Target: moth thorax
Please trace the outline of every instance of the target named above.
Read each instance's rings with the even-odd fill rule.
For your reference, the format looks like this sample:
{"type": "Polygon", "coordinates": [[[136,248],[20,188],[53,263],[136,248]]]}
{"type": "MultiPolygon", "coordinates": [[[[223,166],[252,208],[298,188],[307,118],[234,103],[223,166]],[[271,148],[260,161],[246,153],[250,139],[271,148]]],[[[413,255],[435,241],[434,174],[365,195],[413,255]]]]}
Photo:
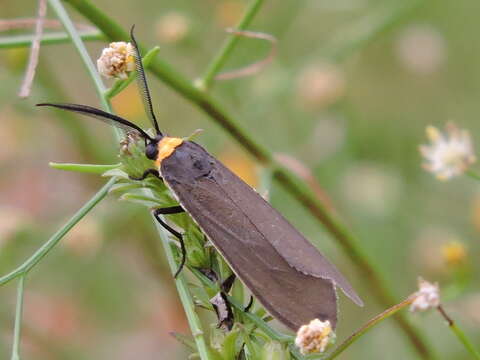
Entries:
{"type": "Polygon", "coordinates": [[[183,143],[183,139],[179,138],[171,137],[164,137],[159,141],[158,146],[158,155],[156,161],[156,167],[160,167],[162,160],[170,156],[174,151],[176,147],[177,147],[183,143]]]}

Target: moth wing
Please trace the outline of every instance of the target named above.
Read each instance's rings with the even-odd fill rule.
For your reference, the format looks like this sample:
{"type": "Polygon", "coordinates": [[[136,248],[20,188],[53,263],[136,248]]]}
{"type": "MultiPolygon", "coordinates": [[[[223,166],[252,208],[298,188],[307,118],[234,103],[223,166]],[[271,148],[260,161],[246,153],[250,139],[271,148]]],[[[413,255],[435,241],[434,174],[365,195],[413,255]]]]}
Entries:
{"type": "MultiPolygon", "coordinates": [[[[198,144],[191,142],[186,142],[184,146],[188,154],[176,151],[176,157],[182,157],[179,162],[188,163],[192,157],[196,159],[207,159],[211,166],[210,175],[216,182],[232,203],[236,204],[237,208],[241,210],[251,223],[289,264],[302,273],[316,277],[331,280],[336,286],[340,287],[347,296],[359,306],[363,306],[363,302],[350,284],[334,265],[332,264],[294,227],[276,210],[253,189],[207,152],[198,144]]],[[[191,171],[191,166],[186,165],[184,169],[176,170],[178,179],[184,176],[190,178],[195,176],[191,171]]]]}
{"type": "Polygon", "coordinates": [[[301,272],[312,276],[330,280],[337,286],[357,305],[363,306],[363,302],[351,285],[335,266],[328,261],[306,238],[252,188],[218,161],[212,157],[215,162],[215,179],[233,202],[246,214],[251,222],[265,237],[285,260],[293,267],[301,272]]]}
{"type": "Polygon", "coordinates": [[[296,330],[302,325],[315,318],[329,320],[334,328],[337,321],[337,299],[333,282],[329,279],[305,274],[291,266],[257,227],[250,218],[229,195],[224,188],[222,173],[226,170],[218,167],[218,162],[212,162],[212,168],[207,176],[194,177],[196,170],[191,169],[189,158],[197,156],[203,160],[208,154],[197,145],[187,144],[177,148],[171,156],[163,160],[161,169],[163,178],[172,191],[178,198],[181,204],[198,224],[230,265],[235,273],[246,285],[272,315],[291,329],[296,330]]]}

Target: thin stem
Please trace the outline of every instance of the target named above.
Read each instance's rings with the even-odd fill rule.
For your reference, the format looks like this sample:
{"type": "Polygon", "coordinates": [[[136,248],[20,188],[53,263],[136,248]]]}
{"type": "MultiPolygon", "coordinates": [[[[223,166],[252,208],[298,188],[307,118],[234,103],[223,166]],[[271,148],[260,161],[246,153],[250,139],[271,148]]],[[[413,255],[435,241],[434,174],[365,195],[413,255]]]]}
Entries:
{"type": "Polygon", "coordinates": [[[105,86],[98,75],[97,70],[92,61],[74,25],[62,4],[61,4],[60,0],[48,0],[50,5],[65,28],[80,56],[86,68],[95,85],[96,90],[101,101],[102,106],[107,110],[110,111],[110,104],[103,95],[105,91],[105,86]]]}
{"type": "Polygon", "coordinates": [[[24,297],[24,289],[25,275],[22,275],[19,280],[17,290],[17,299],[15,316],[14,335],[12,350],[11,360],[20,360],[19,352],[20,346],[21,331],[22,325],[22,321],[24,297]]]}
{"type": "Polygon", "coordinates": [[[102,174],[109,170],[120,168],[122,164],[110,164],[106,165],[90,164],[82,164],[62,163],[58,163],[50,162],[49,165],[51,167],[58,170],[77,172],[86,173],[98,174],[102,174]]]}
{"type": "Polygon", "coordinates": [[[55,234],[26,261],[14,270],[0,278],[0,286],[18,277],[26,274],[45,257],[66,234],[91,210],[107,195],[110,188],[116,182],[116,178],[112,178],[87,202],[68,220],[66,224],[59,229],[55,234]]]}
{"type": "MultiPolygon", "coordinates": [[[[226,295],[230,304],[239,312],[241,312],[244,317],[247,318],[259,328],[263,330],[271,339],[284,343],[294,342],[294,337],[277,332],[277,331],[269,326],[263,319],[249,311],[250,312],[245,312],[245,307],[233,296],[226,295]]],[[[191,271],[197,278],[201,283],[208,287],[214,286],[214,283],[199,271],[196,269],[192,268],[191,271]]]]}
{"type": "MultiPolygon", "coordinates": [[[[27,18],[23,18],[0,19],[0,32],[15,30],[30,30],[35,27],[37,23],[38,17],[27,18]]],[[[61,23],[56,19],[44,19],[44,29],[58,29],[62,27],[61,23]]],[[[75,26],[80,30],[90,30],[94,29],[91,26],[79,23],[75,26]]]]}
{"type": "MultiPolygon", "coordinates": [[[[26,47],[31,46],[33,41],[34,37],[33,35],[17,35],[13,36],[6,36],[0,37],[0,48],[13,48],[26,47]]],[[[69,42],[70,38],[67,33],[61,32],[50,32],[52,33],[43,34],[39,44],[46,45],[59,44],[69,42]]],[[[79,34],[80,38],[84,41],[96,41],[105,39],[104,35],[96,30],[90,30],[88,31],[80,31],[79,34]]]]}
{"type": "Polygon", "coordinates": [[[259,328],[261,329],[272,339],[284,343],[291,342],[295,339],[291,336],[282,334],[278,332],[272,328],[263,320],[259,317],[255,315],[250,312],[245,312],[244,307],[234,298],[228,295],[227,297],[229,301],[237,310],[242,312],[244,317],[248,318],[252,322],[259,328]]]}
{"type": "Polygon", "coordinates": [[[348,348],[352,344],[359,338],[376,325],[382,321],[390,317],[402,309],[411,304],[413,297],[410,297],[399,303],[395,305],[376,316],[370,320],[363,326],[355,332],[349,337],[330,354],[322,360],[331,360],[335,358],[348,348]]]}
{"type": "MultiPolygon", "coordinates": [[[[208,349],[199,317],[195,311],[195,307],[186,282],[184,278],[184,274],[180,273],[175,280],[175,284],[182,304],[186,314],[195,342],[197,346],[197,350],[200,356],[201,360],[209,360],[210,358],[208,349]]],[[[176,262],[172,251],[168,232],[162,227],[160,225],[152,215],[152,218],[156,225],[157,230],[160,236],[167,259],[172,275],[176,273],[178,264],[176,262]]]]}
{"type": "MultiPolygon", "coordinates": [[[[112,112],[108,96],[112,94],[107,92],[82,42],[62,4],[57,0],[49,0],[52,6],[55,10],[60,20],[64,25],[80,55],[90,75],[94,81],[98,95],[105,110],[112,112]]],[[[210,360],[208,350],[201,326],[200,320],[194,310],[193,301],[190,296],[187,285],[181,274],[176,280],[176,286],[192,331],[200,356],[202,360],[210,360]]],[[[167,255],[167,259],[172,270],[176,272],[176,265],[169,244],[168,236],[163,229],[159,227],[158,223],[154,219],[167,255]]],[[[158,50],[153,49],[151,53],[152,59],[158,50]]],[[[120,132],[116,131],[118,140],[120,132]]]]}
{"type": "MultiPolygon", "coordinates": [[[[198,87],[204,91],[207,90],[211,87],[216,75],[222,68],[228,59],[236,45],[240,39],[240,37],[232,34],[225,42],[220,50],[208,66],[202,78],[198,82],[198,87]]],[[[249,25],[260,8],[264,1],[265,0],[252,0],[238,24],[235,28],[237,30],[245,30],[249,25]]]]}
{"type": "MultiPolygon", "coordinates": [[[[329,211],[322,202],[320,202],[310,188],[303,182],[297,181],[297,178],[289,171],[279,167],[275,169],[273,174],[276,181],[278,182],[298,200],[300,204],[307,208],[314,217],[321,222],[337,241],[343,249],[345,253],[361,271],[363,278],[369,285],[378,302],[385,307],[389,307],[395,303],[395,299],[381,277],[380,272],[375,265],[364,252],[360,246],[358,240],[349,229],[336,218],[334,214],[329,211]]],[[[403,314],[398,313],[394,318],[399,326],[405,333],[420,355],[425,359],[433,359],[434,357],[427,345],[421,333],[409,323],[403,314]]]]}
{"type": "Polygon", "coordinates": [[[450,316],[448,316],[444,309],[442,305],[438,305],[437,309],[441,315],[446,321],[448,325],[451,330],[467,350],[473,355],[475,359],[480,360],[480,354],[469,339],[461,329],[457,325],[450,316]]]}
{"type": "Polygon", "coordinates": [[[249,38],[258,39],[264,40],[269,42],[271,46],[269,53],[262,59],[242,67],[217,74],[214,78],[216,80],[228,80],[242,77],[251,76],[259,72],[265,67],[272,62],[275,57],[277,50],[277,39],[273,36],[269,34],[259,32],[247,31],[240,31],[235,29],[229,28],[227,32],[237,36],[241,36],[249,38]]]}
{"type": "MultiPolygon", "coordinates": [[[[57,126],[66,132],[69,137],[73,147],[79,151],[82,160],[95,160],[101,163],[106,163],[112,159],[109,155],[109,151],[107,150],[108,144],[98,141],[92,134],[92,130],[88,129],[86,121],[78,121],[78,116],[70,112],[62,111],[64,112],[57,112],[58,116],[52,118],[57,126]]],[[[48,58],[45,55],[42,61],[42,70],[39,71],[37,80],[42,88],[42,99],[49,99],[54,100],[59,103],[69,102],[69,98],[63,86],[59,81],[58,75],[48,58]]]]}
{"type": "MultiPolygon", "coordinates": [[[[102,106],[107,112],[112,112],[112,108],[109,100],[105,95],[106,89],[100,77],[94,64],[87,51],[85,46],[80,37],[78,32],[60,0],[48,0],[51,6],[54,10],[69,36],[78,52],[90,76],[93,81],[102,106]]],[[[117,129],[116,127],[112,127],[114,133],[117,140],[120,140],[122,134],[121,130],[117,129]]]]}
{"type": "Polygon", "coordinates": [[[47,9],[47,5],[46,0],[38,0],[38,11],[37,20],[35,26],[35,32],[30,51],[28,63],[24,79],[21,86],[18,96],[21,98],[25,98],[30,95],[31,89],[38,63],[40,51],[40,42],[43,32],[44,22],[46,14],[47,9]]]}
{"type": "MultiPolygon", "coordinates": [[[[272,153],[261,143],[254,140],[222,106],[207,94],[192,85],[190,81],[177,71],[169,64],[157,56],[152,62],[150,69],[152,73],[186,99],[198,107],[215,121],[255,158],[263,165],[272,167],[274,178],[322,224],[340,244],[356,266],[360,269],[364,279],[368,284],[380,304],[385,307],[389,307],[395,303],[393,295],[386,286],[379,272],[367,256],[361,250],[358,244],[360,243],[334,215],[315,199],[315,194],[302,183],[291,179],[296,179],[295,175],[281,165],[274,162],[272,153]]],[[[110,41],[128,40],[128,33],[117,23],[100,10],[90,0],[65,0],[100,29],[110,41]]],[[[433,356],[426,344],[421,333],[408,322],[400,313],[395,319],[423,359],[433,359],[433,356]]],[[[147,49],[140,44],[140,48],[143,52],[147,49]]]]}

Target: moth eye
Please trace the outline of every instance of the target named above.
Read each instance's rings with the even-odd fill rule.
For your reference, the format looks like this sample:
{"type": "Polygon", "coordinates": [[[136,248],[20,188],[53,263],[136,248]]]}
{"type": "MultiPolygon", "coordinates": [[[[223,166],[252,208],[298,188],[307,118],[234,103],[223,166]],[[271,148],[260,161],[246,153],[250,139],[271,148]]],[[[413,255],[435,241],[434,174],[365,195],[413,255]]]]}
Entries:
{"type": "Polygon", "coordinates": [[[156,144],[151,143],[147,145],[145,152],[146,157],[152,160],[156,160],[158,153],[158,149],[156,145],[156,144]]]}

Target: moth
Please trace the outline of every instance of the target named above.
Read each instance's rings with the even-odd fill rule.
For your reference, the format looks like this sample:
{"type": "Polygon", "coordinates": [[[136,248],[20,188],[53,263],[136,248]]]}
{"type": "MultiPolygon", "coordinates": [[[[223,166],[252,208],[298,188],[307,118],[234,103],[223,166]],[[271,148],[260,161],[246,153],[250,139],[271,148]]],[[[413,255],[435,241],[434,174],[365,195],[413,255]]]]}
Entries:
{"type": "Polygon", "coordinates": [[[178,202],[177,206],[155,209],[154,216],[162,226],[179,239],[183,256],[177,274],[184,266],[186,254],[182,234],[167,224],[161,216],[183,212],[187,212],[198,225],[216,249],[223,257],[236,275],[269,312],[283,324],[294,330],[314,319],[329,320],[334,329],[337,322],[337,286],[357,305],[362,306],[363,302],[346,279],[309,241],[260,195],[196,142],[166,135],[160,129],[153,110],[152,102],[139,50],[132,28],[130,35],[136,55],[137,79],[141,88],[147,113],[156,131],[155,138],[133,123],[116,115],[86,105],[43,103],[36,105],[54,107],[95,118],[134,133],[145,140],[145,156],[154,161],[154,167],[145,171],[144,175],[134,180],[142,180],[149,176],[156,176],[162,179],[178,202]]]}

